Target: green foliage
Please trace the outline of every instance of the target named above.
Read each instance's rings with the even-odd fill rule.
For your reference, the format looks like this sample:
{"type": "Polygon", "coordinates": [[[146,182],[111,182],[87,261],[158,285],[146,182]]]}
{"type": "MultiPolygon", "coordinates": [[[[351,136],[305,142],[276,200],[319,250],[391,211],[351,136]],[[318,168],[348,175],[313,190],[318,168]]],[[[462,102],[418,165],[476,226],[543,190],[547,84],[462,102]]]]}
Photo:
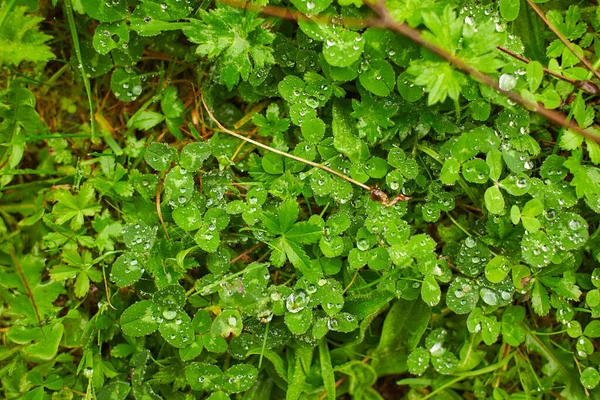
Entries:
{"type": "Polygon", "coordinates": [[[191,42],[199,44],[196,50],[196,54],[218,60],[216,66],[220,81],[230,89],[239,82],[240,78],[247,81],[252,73],[254,77],[268,72],[270,65],[274,63],[272,49],[268,45],[274,40],[274,34],[265,29],[261,25],[262,20],[253,13],[238,8],[227,6],[220,6],[218,8],[209,12],[199,12],[200,20],[192,20],[191,25],[183,31],[191,42]]]}
{"type": "MultiPolygon", "coordinates": [[[[73,2],[75,46],[60,9],[69,4],[3,1],[0,13],[0,61],[5,88],[0,91],[0,289],[1,300],[0,393],[6,399],[210,399],[555,398],[599,398],[600,263],[600,148],[595,140],[555,126],[464,73],[458,65],[392,31],[379,28],[374,11],[360,2],[332,0],[236,3],[186,0],[100,1],[73,2]],[[91,111],[82,77],[90,81],[91,111]]],[[[388,0],[390,18],[419,30],[426,42],[497,81],[500,87],[561,113],[595,135],[598,86],[594,76],[534,14],[528,2],[509,0],[496,2],[388,0]]],[[[598,65],[598,6],[554,1],[541,5],[547,19],[580,55],[598,65]]]]}
{"type": "Polygon", "coordinates": [[[0,40],[3,44],[0,48],[0,65],[10,65],[17,66],[25,61],[30,62],[46,62],[54,56],[46,42],[47,42],[53,37],[39,32],[38,24],[45,18],[35,16],[28,13],[28,7],[22,6],[14,6],[15,2],[12,2],[3,0],[0,4],[0,40]]]}

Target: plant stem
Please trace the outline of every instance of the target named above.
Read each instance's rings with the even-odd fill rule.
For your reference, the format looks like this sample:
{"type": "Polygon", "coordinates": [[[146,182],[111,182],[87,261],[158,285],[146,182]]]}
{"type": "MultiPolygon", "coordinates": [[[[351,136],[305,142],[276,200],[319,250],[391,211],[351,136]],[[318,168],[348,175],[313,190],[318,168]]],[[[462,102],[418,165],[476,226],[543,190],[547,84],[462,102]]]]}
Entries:
{"type": "Polygon", "coordinates": [[[587,59],[575,51],[572,45],[562,33],[555,27],[550,22],[538,6],[530,0],[526,0],[528,4],[536,13],[543,21],[555,34],[568,50],[576,56],[585,66],[588,70],[594,74],[597,79],[600,79],[600,74],[591,64],[587,59]]]}
{"type": "Polygon", "coordinates": [[[216,119],[203,98],[202,97],[202,102],[211,120],[218,126],[219,130],[237,138],[252,144],[256,146],[283,156],[326,171],[339,177],[370,192],[374,189],[371,187],[355,180],[339,172],[328,167],[279,150],[244,136],[228,129],[224,126],[216,119]]]}
{"type": "Polygon", "coordinates": [[[365,1],[365,4],[371,8],[380,18],[369,25],[394,31],[406,37],[444,59],[460,70],[466,73],[481,83],[494,89],[516,103],[541,115],[551,122],[564,127],[588,139],[600,144],[600,138],[591,132],[580,127],[575,123],[566,119],[563,114],[546,108],[539,104],[528,101],[519,94],[515,92],[502,89],[497,82],[487,75],[469,65],[463,60],[435,45],[424,38],[419,31],[403,23],[396,22],[389,13],[383,1],[380,0],[374,4],[365,1]]]}
{"type": "Polygon", "coordinates": [[[510,353],[509,355],[499,362],[477,370],[466,372],[461,374],[455,378],[442,385],[427,395],[421,398],[421,400],[425,400],[432,397],[439,392],[467,378],[481,375],[493,372],[507,365],[509,361],[514,357],[514,353],[510,353]]]}
{"type": "MultiPolygon", "coordinates": [[[[465,193],[469,198],[475,205],[479,204],[479,199],[468,184],[464,180],[460,175],[457,180],[457,181],[465,193]]],[[[424,145],[417,145],[418,150],[419,150],[433,158],[436,161],[441,164],[445,163],[444,162],[436,151],[424,145]]]]}
{"type": "Polygon", "coordinates": [[[78,36],[77,30],[76,28],[71,0],[65,0],[64,3],[66,13],[73,42],[73,46],[75,51],[78,62],[78,67],[80,70],[88,100],[90,116],[90,124],[92,136],[92,142],[96,136],[94,118],[94,110],[93,106],[90,82],[84,67],[78,36]]]}
{"type": "MultiPolygon", "coordinates": [[[[596,95],[600,95],[600,89],[593,81],[587,80],[575,80],[568,78],[545,67],[543,67],[543,71],[548,74],[560,80],[567,82],[584,91],[589,94],[596,95]]],[[[496,48],[508,55],[526,64],[528,64],[532,61],[504,47],[498,45],[496,48]]]]}
{"type": "Polygon", "coordinates": [[[34,295],[24,272],[21,266],[20,262],[13,245],[10,243],[9,248],[10,257],[25,289],[32,305],[36,317],[38,322],[39,326],[41,326],[42,322],[37,304],[35,300],[34,295]]]}

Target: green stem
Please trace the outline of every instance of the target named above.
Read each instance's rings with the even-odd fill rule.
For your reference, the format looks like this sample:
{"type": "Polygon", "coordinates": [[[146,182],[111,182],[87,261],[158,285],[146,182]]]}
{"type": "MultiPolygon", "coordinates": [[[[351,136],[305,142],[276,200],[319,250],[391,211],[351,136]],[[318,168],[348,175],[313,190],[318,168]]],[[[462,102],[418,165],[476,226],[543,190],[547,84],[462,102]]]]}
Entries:
{"type": "Polygon", "coordinates": [[[82,77],[88,100],[92,138],[93,142],[96,136],[94,118],[94,110],[93,106],[90,82],[84,66],[75,22],[71,0],[65,0],[64,3],[67,17],[78,64],[78,68],[81,72],[82,77]]]}
{"type": "Polygon", "coordinates": [[[507,365],[514,355],[514,353],[511,353],[501,361],[495,364],[490,365],[486,367],[473,371],[462,373],[455,378],[449,381],[436,389],[424,397],[421,398],[421,400],[425,400],[432,397],[439,392],[467,378],[481,375],[493,372],[507,365]]]}
{"type": "Polygon", "coordinates": [[[260,355],[259,359],[259,363],[258,368],[260,369],[262,364],[263,356],[264,358],[264,353],[266,348],[269,330],[270,325],[270,321],[266,323],[264,337],[263,341],[260,355]]]}
{"type": "Polygon", "coordinates": [[[455,225],[468,236],[470,237],[474,236],[467,230],[457,221],[448,213],[446,211],[446,214],[448,217],[453,223],[455,225]]]}
{"type": "Polygon", "coordinates": [[[561,334],[567,332],[566,328],[565,330],[558,331],[554,332],[546,332],[530,331],[530,333],[537,336],[541,335],[544,336],[548,336],[561,334]]]}
{"type": "MultiPolygon", "coordinates": [[[[465,193],[469,198],[474,205],[479,205],[479,201],[478,197],[475,193],[463,179],[463,178],[459,176],[457,181],[465,193]]],[[[417,147],[419,151],[423,152],[431,157],[436,161],[441,164],[445,163],[444,162],[439,154],[434,150],[424,145],[418,145],[417,147]]]]}

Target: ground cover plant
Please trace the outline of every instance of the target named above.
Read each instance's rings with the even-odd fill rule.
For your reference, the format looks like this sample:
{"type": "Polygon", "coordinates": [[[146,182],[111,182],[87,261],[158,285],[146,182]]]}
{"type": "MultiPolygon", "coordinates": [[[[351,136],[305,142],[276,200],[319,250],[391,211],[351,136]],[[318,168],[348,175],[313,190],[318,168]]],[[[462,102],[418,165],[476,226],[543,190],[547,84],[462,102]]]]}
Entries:
{"type": "Polygon", "coordinates": [[[600,12],[595,1],[467,0],[388,0],[384,3],[355,0],[220,0],[0,0],[0,396],[7,399],[212,399],[571,399],[600,398],[600,152],[597,122],[600,68],[600,12]]]}

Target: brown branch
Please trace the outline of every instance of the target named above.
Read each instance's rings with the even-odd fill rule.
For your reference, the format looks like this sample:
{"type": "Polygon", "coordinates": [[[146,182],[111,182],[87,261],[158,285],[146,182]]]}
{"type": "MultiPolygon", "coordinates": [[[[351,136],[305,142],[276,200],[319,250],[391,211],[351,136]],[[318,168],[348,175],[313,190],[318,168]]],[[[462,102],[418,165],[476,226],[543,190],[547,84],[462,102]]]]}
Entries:
{"type": "MultiPolygon", "coordinates": [[[[410,39],[414,42],[426,48],[449,62],[462,71],[468,74],[481,83],[492,88],[517,103],[541,115],[551,122],[571,130],[576,133],[599,144],[600,138],[592,133],[580,127],[574,122],[566,119],[563,114],[546,108],[538,103],[533,103],[525,99],[517,93],[501,89],[497,82],[487,75],[470,66],[459,58],[447,52],[424,39],[419,31],[405,24],[401,24],[393,20],[384,4],[380,1],[373,5],[365,0],[365,4],[371,8],[380,18],[370,18],[363,20],[348,18],[343,18],[344,26],[361,27],[377,27],[394,31],[410,39]]],[[[266,15],[273,16],[294,21],[308,21],[316,23],[332,23],[332,16],[323,17],[319,16],[309,17],[297,11],[291,11],[285,8],[274,6],[261,7],[257,5],[237,0],[222,0],[222,2],[231,6],[240,7],[266,15]]],[[[588,80],[581,83],[573,83],[576,87],[593,94],[594,87],[587,85],[588,80]]],[[[597,74],[599,72],[592,70],[597,74]]]]}
{"type": "MultiPolygon", "coordinates": [[[[497,49],[506,54],[528,65],[531,61],[525,57],[518,54],[502,46],[498,45],[497,49]]],[[[553,76],[558,79],[565,81],[571,84],[575,85],[575,81],[555,72],[543,67],[544,72],[553,76]]]]}
{"type": "Polygon", "coordinates": [[[576,52],[572,45],[566,38],[557,28],[553,26],[539,7],[530,0],[526,0],[529,5],[543,21],[555,34],[568,50],[572,53],[585,65],[587,69],[595,75],[597,79],[600,79],[600,74],[585,57],[576,52]]]}
{"type": "MultiPolygon", "coordinates": [[[[550,70],[547,68],[543,67],[544,72],[555,77],[556,78],[564,81],[569,83],[591,95],[600,95],[600,89],[593,81],[589,80],[575,80],[565,77],[565,76],[550,70]]],[[[525,57],[515,53],[508,49],[504,47],[498,45],[497,48],[501,51],[510,56],[528,65],[531,61],[525,57]]]]}
{"type": "Polygon", "coordinates": [[[238,133],[230,130],[224,126],[216,119],[206,103],[203,96],[201,100],[207,113],[210,118],[217,126],[220,130],[230,135],[264,149],[280,155],[311,166],[324,170],[341,178],[370,192],[372,192],[374,189],[343,174],[326,166],[305,159],[285,152],[271,147],[262,143],[249,138],[238,133]]]}
{"type": "Polygon", "coordinates": [[[242,259],[255,250],[261,247],[264,244],[261,242],[248,249],[243,252],[230,261],[230,265],[232,265],[236,263],[238,261],[242,259]]]}
{"type": "MultiPolygon", "coordinates": [[[[289,9],[284,7],[274,6],[262,6],[245,1],[237,0],[220,0],[221,3],[259,13],[265,15],[293,21],[304,21],[325,24],[332,24],[335,16],[324,16],[318,15],[310,17],[298,11],[289,9]]],[[[371,19],[363,19],[347,17],[340,18],[345,26],[358,28],[370,26],[371,19]]],[[[337,23],[339,23],[340,19],[336,19],[337,23]]]]}
{"type": "Polygon", "coordinates": [[[501,88],[497,82],[487,75],[470,66],[463,60],[455,56],[436,46],[425,39],[418,30],[414,29],[403,23],[399,23],[394,20],[389,13],[383,2],[379,1],[375,4],[371,4],[365,1],[365,4],[372,8],[379,17],[379,19],[374,26],[392,30],[410,39],[414,42],[429,50],[452,64],[460,70],[468,74],[478,81],[494,89],[507,97],[511,100],[541,115],[551,122],[573,131],[588,139],[600,144],[600,138],[592,133],[579,127],[575,122],[567,120],[563,114],[546,108],[539,104],[530,102],[515,92],[505,90],[501,88]]]}

